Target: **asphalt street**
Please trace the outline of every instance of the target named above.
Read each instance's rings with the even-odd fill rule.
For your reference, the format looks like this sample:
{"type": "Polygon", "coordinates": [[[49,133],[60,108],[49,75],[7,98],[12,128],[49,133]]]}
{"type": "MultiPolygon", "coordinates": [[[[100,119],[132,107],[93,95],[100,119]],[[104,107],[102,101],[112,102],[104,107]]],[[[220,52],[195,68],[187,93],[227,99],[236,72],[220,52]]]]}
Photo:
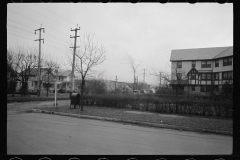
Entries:
{"type": "Polygon", "coordinates": [[[209,134],[204,134],[189,132],[166,129],[162,129],[136,126],[127,124],[116,123],[104,121],[84,119],[62,116],[38,113],[27,113],[21,112],[12,103],[12,107],[9,105],[7,121],[7,154],[68,154],[99,155],[103,154],[120,155],[124,154],[141,155],[159,155],[163,154],[178,155],[202,154],[206,155],[217,154],[232,154],[232,137],[228,136],[209,134]]]}

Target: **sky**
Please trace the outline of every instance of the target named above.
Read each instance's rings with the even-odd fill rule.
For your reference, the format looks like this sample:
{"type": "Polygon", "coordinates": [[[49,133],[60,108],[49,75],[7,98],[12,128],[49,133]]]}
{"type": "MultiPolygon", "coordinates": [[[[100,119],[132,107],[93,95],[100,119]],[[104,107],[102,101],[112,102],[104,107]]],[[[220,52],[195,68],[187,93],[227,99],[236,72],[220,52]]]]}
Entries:
{"type": "MultiPolygon", "coordinates": [[[[105,4],[99,3],[19,3],[9,3],[7,6],[7,22],[6,26],[7,32],[7,47],[21,46],[38,49],[40,43],[34,40],[39,39],[39,31],[35,35],[35,30],[41,27],[45,29],[45,33],[41,34],[45,42],[41,46],[42,53],[47,57],[58,61],[61,65],[61,69],[67,69],[72,70],[67,59],[67,55],[73,55],[73,45],[74,39],[69,37],[74,35],[73,28],[80,27],[77,34],[81,39],[84,33],[94,34],[95,39],[98,43],[103,45],[106,51],[106,60],[101,64],[95,67],[96,73],[96,77],[100,74],[107,80],[116,80],[116,75],[119,82],[133,82],[133,72],[131,67],[126,59],[128,55],[132,57],[136,64],[140,63],[137,71],[138,81],[143,83],[145,68],[145,82],[151,85],[159,85],[159,78],[154,75],[153,67],[156,71],[170,74],[170,60],[171,50],[179,49],[198,48],[233,46],[233,4],[203,3],[199,4],[177,3],[168,3],[164,4],[158,3],[138,3],[134,4],[128,3],[109,3],[105,4]]],[[[77,46],[79,41],[78,37],[77,46]]]]}

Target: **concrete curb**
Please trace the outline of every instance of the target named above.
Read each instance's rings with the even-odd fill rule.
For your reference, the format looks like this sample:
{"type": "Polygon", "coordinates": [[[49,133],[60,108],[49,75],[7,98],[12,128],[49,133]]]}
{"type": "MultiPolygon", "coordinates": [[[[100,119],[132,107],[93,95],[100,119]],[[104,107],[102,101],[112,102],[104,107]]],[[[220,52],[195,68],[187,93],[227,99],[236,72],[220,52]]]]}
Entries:
{"type": "Polygon", "coordinates": [[[173,129],[183,131],[189,131],[205,133],[210,133],[226,135],[232,135],[232,133],[228,131],[212,130],[200,128],[191,128],[183,126],[168,125],[164,124],[159,124],[146,122],[134,121],[118,119],[103,117],[86,115],[82,115],[69,113],[59,112],[45,111],[47,110],[32,109],[33,112],[40,113],[52,114],[66,116],[81,118],[90,119],[100,120],[116,122],[122,123],[126,123],[138,125],[152,127],[160,128],[173,129]]]}

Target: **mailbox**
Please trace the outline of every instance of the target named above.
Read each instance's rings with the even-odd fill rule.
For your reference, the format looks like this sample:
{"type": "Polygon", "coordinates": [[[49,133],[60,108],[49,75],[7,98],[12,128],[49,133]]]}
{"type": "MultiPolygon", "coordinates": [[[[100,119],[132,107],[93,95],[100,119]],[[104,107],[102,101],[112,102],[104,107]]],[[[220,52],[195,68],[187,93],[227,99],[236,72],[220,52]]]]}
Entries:
{"type": "Polygon", "coordinates": [[[80,109],[80,94],[78,93],[71,93],[70,96],[71,101],[70,106],[71,109],[71,105],[74,105],[74,108],[76,108],[76,104],[77,106],[78,104],[80,109]]]}

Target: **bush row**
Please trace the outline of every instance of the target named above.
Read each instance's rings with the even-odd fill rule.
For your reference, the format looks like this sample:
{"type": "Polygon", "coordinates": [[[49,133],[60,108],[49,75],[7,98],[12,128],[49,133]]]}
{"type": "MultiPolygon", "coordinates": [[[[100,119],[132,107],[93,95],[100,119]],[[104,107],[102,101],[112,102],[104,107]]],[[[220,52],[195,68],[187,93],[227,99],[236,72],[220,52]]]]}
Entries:
{"type": "MultiPolygon", "coordinates": [[[[16,102],[23,102],[38,101],[53,101],[54,99],[54,97],[8,97],[7,99],[7,103],[16,102]]],[[[67,97],[58,97],[57,100],[69,100],[69,98],[67,97]]]]}
{"type": "Polygon", "coordinates": [[[84,97],[84,105],[95,105],[101,107],[122,108],[127,109],[125,108],[136,110],[143,110],[161,113],[179,114],[200,115],[207,116],[228,117],[232,117],[232,105],[233,105],[231,101],[225,101],[223,102],[207,100],[199,99],[195,99],[184,97],[178,98],[180,97],[162,98],[154,96],[139,96],[133,95],[135,96],[113,95],[89,95],[84,97]]]}

